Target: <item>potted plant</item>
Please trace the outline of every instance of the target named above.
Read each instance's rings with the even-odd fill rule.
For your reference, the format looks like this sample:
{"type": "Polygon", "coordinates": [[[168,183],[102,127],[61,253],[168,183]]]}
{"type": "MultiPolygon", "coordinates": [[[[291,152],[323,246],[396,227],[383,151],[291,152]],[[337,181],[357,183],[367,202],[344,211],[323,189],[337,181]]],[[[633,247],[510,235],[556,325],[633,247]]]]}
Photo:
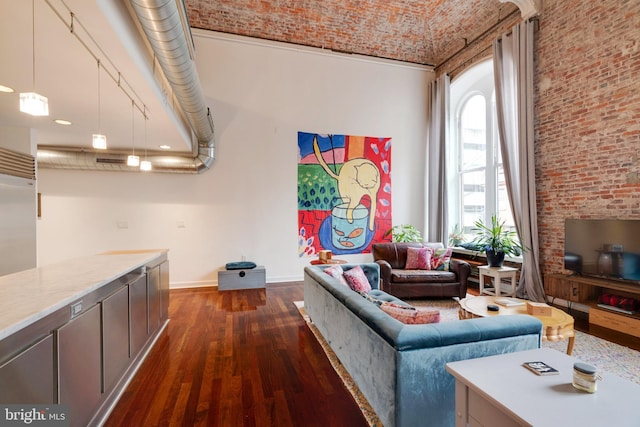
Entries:
{"type": "Polygon", "coordinates": [[[419,230],[412,225],[408,224],[395,225],[384,234],[385,237],[391,235],[394,242],[422,242],[422,236],[419,230]]]}
{"type": "Polygon", "coordinates": [[[454,246],[452,247],[458,246],[462,243],[464,242],[464,234],[462,228],[458,225],[460,224],[456,224],[452,231],[449,235],[449,246],[454,246]]]}
{"type": "Polygon", "coordinates": [[[474,223],[477,235],[474,241],[478,246],[480,250],[485,252],[490,267],[501,267],[504,261],[505,255],[512,255],[519,256],[524,249],[519,240],[516,232],[505,227],[505,221],[500,221],[494,214],[491,218],[491,224],[487,225],[480,219],[474,223]]]}

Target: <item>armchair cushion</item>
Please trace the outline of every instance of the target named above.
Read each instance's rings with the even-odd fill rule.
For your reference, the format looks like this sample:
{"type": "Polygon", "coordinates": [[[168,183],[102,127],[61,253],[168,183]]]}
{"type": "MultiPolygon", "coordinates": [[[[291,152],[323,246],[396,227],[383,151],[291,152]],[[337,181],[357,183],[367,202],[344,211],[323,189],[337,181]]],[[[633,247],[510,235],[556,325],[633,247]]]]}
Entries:
{"type": "Polygon", "coordinates": [[[448,271],[428,270],[430,271],[406,270],[392,270],[390,278],[392,282],[401,283],[438,283],[456,281],[456,276],[454,272],[448,271]]]}
{"type": "Polygon", "coordinates": [[[434,252],[431,257],[431,270],[437,270],[448,271],[450,268],[450,262],[452,254],[452,248],[442,249],[434,249],[433,248],[434,252]]]}
{"type": "Polygon", "coordinates": [[[407,258],[406,262],[405,269],[412,269],[431,270],[432,258],[432,253],[430,249],[426,247],[418,248],[409,247],[407,250],[407,258]]]}

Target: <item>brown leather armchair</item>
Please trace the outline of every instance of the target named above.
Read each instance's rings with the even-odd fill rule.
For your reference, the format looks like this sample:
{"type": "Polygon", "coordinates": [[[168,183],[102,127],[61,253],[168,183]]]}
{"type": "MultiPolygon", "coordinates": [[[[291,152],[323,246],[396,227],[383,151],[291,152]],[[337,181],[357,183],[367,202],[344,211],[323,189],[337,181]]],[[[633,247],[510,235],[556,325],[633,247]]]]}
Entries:
{"type": "Polygon", "coordinates": [[[400,298],[447,297],[465,297],[470,273],[470,265],[462,260],[451,259],[449,271],[429,270],[406,270],[407,247],[427,247],[442,248],[443,244],[434,242],[416,243],[384,242],[386,243],[373,243],[372,250],[374,260],[380,267],[380,288],[386,292],[400,298]]]}

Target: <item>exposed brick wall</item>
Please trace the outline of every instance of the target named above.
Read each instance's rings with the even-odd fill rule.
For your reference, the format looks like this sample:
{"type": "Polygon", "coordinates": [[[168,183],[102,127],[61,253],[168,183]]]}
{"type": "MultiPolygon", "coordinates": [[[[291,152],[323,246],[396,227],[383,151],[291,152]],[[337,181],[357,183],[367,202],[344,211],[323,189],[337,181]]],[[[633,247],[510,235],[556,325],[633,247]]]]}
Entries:
{"type": "Polygon", "coordinates": [[[536,49],[537,68],[536,81],[536,161],[540,247],[544,273],[561,272],[563,268],[564,234],[564,218],[640,218],[640,0],[599,1],[563,0],[544,2],[544,10],[541,16],[536,49]]]}
{"type": "Polygon", "coordinates": [[[517,8],[512,2],[502,3],[497,0],[416,0],[408,1],[366,0],[185,0],[191,27],[297,44],[421,64],[436,65],[464,46],[464,39],[472,40],[517,8]]]}
{"type": "MultiPolygon", "coordinates": [[[[564,240],[564,222],[566,218],[627,218],[640,219],[640,0],[611,1],[556,0],[544,2],[544,9],[539,18],[539,29],[536,33],[535,55],[536,65],[535,98],[535,141],[538,224],[543,274],[563,272],[564,240]]],[[[489,56],[491,39],[479,42],[437,69],[438,74],[444,72],[454,75],[481,56],[489,56]]]]}
{"type": "Polygon", "coordinates": [[[511,30],[516,24],[522,20],[520,10],[516,7],[510,13],[503,17],[500,23],[495,25],[490,31],[486,31],[483,35],[473,40],[469,40],[467,47],[461,50],[444,62],[438,65],[435,69],[437,78],[441,73],[447,73],[453,79],[467,68],[476,64],[479,62],[491,57],[493,40],[511,30]]]}

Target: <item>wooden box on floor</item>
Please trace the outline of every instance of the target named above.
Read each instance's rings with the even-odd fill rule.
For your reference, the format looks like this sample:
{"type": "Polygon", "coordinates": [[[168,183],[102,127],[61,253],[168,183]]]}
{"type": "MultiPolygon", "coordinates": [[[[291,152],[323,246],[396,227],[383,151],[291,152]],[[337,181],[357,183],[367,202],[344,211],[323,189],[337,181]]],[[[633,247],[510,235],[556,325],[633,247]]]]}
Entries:
{"type": "Polygon", "coordinates": [[[218,291],[245,289],[257,289],[266,287],[266,277],[265,268],[262,266],[258,266],[252,269],[228,270],[222,270],[218,272],[218,291]]]}

